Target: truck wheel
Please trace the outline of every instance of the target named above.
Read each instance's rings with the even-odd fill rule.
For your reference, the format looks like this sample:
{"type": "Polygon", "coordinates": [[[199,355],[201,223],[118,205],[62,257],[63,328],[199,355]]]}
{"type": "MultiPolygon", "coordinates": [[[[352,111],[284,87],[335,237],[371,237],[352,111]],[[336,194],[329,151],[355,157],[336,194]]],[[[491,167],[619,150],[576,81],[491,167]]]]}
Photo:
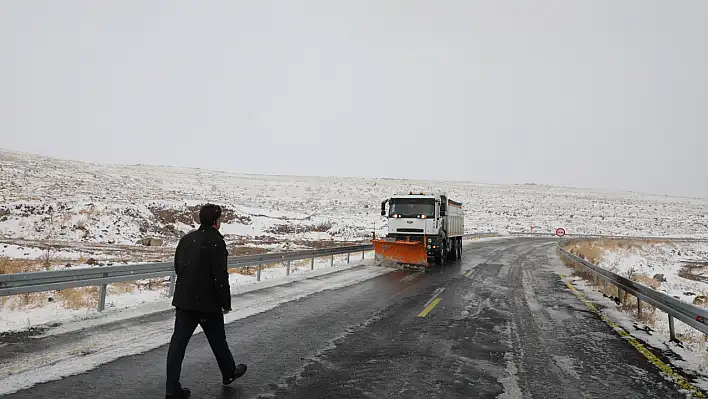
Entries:
{"type": "Polygon", "coordinates": [[[457,240],[458,239],[453,239],[451,240],[450,261],[453,262],[457,260],[458,249],[457,240]]]}
{"type": "Polygon", "coordinates": [[[458,240],[458,259],[461,259],[462,257],[462,240],[461,236],[458,240]]]}

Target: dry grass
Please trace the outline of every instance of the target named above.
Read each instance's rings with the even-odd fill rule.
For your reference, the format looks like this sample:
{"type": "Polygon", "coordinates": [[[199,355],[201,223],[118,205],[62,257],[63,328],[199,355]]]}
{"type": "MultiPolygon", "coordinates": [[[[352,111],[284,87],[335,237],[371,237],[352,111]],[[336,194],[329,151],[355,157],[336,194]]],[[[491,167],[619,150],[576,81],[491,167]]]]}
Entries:
{"type": "Polygon", "coordinates": [[[660,242],[659,240],[620,240],[600,239],[598,240],[583,240],[571,242],[564,247],[566,250],[591,262],[592,263],[597,264],[602,261],[602,254],[603,250],[608,250],[610,251],[619,249],[628,250],[641,248],[642,244],[650,243],[651,244],[656,244],[660,242]]]}
{"type": "Polygon", "coordinates": [[[37,293],[28,293],[20,294],[9,297],[2,297],[2,303],[3,307],[7,305],[10,310],[17,310],[31,308],[41,306],[48,302],[49,293],[45,292],[39,292],[37,293]]]}
{"type": "Polygon", "coordinates": [[[162,278],[157,278],[153,279],[150,279],[138,281],[133,283],[136,287],[142,290],[146,290],[150,291],[162,289],[166,287],[168,283],[162,278]]]}
{"type": "Polygon", "coordinates": [[[40,256],[40,260],[42,264],[45,268],[49,268],[53,262],[57,261],[57,255],[56,257],[57,250],[51,246],[47,246],[43,248],[40,256]]]}
{"type": "Polygon", "coordinates": [[[645,274],[634,274],[630,279],[634,281],[645,285],[655,290],[658,290],[661,284],[660,282],[645,274]]]}
{"type": "Polygon", "coordinates": [[[331,229],[333,225],[327,222],[328,223],[321,223],[314,225],[285,224],[279,224],[271,227],[266,230],[267,233],[278,234],[294,234],[298,233],[319,232],[326,232],[331,229]]]}
{"type": "Polygon", "coordinates": [[[36,260],[16,259],[12,259],[5,257],[0,257],[0,274],[9,274],[27,272],[31,272],[45,270],[41,263],[36,260]]]}
{"type": "MultiPolygon", "coordinates": [[[[249,267],[244,267],[229,269],[229,273],[253,276],[256,276],[257,272],[257,266],[247,266],[249,267]]],[[[268,263],[262,265],[262,270],[275,267],[283,267],[286,265],[283,263],[268,263]]]]}
{"type": "Polygon", "coordinates": [[[55,295],[55,299],[61,303],[67,308],[72,309],[76,309],[96,307],[98,303],[99,288],[94,286],[95,287],[86,287],[72,288],[56,291],[55,295]]]}
{"type": "Polygon", "coordinates": [[[134,282],[117,282],[112,284],[108,285],[108,293],[112,294],[116,294],[133,293],[136,289],[138,285],[134,282]]]}

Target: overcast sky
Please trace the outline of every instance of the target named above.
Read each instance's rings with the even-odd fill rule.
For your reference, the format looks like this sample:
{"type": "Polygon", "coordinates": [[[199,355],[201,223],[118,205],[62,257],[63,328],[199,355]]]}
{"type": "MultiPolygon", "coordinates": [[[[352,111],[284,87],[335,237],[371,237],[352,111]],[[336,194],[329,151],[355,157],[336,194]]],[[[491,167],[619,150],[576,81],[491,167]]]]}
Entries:
{"type": "Polygon", "coordinates": [[[448,179],[495,183],[542,183],[708,197],[708,0],[492,1],[342,1],[51,1],[3,0],[0,11],[0,148],[100,163],[180,165],[249,173],[448,179]]]}

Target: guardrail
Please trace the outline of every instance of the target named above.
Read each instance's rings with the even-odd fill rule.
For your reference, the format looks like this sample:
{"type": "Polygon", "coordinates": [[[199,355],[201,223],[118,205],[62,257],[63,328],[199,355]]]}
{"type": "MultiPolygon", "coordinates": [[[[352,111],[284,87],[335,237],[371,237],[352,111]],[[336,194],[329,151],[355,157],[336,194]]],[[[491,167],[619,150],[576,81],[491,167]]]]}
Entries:
{"type": "MultiPolygon", "coordinates": [[[[653,240],[679,242],[708,242],[708,238],[680,237],[649,236],[631,236],[611,235],[589,234],[577,234],[567,233],[563,238],[567,237],[574,238],[599,239],[622,240],[653,240]]],[[[556,236],[555,233],[514,232],[513,232],[507,233],[512,236],[556,236]]]]}
{"type": "MultiPolygon", "coordinates": [[[[0,275],[0,297],[4,296],[90,286],[100,286],[98,310],[103,311],[105,307],[105,297],[108,284],[119,282],[124,282],[163,277],[170,277],[171,283],[175,278],[173,261],[156,263],[84,268],[68,270],[34,272],[0,275]]],[[[363,260],[367,251],[373,250],[373,246],[368,244],[313,250],[294,251],[230,257],[227,264],[229,269],[253,266],[257,266],[256,278],[259,282],[261,278],[261,271],[264,264],[281,263],[286,263],[286,275],[290,275],[290,261],[311,259],[311,269],[314,269],[314,258],[330,257],[330,264],[333,265],[335,255],[347,254],[347,263],[350,263],[350,254],[360,252],[363,260]]],[[[170,284],[169,296],[174,294],[174,284],[170,284]]]]}
{"type": "Polygon", "coordinates": [[[669,319],[670,337],[672,341],[676,341],[674,319],[677,319],[702,332],[708,334],[708,310],[687,303],[638,283],[609,271],[563,249],[560,243],[556,246],[561,255],[580,265],[585,271],[590,273],[596,278],[614,285],[618,288],[618,295],[621,304],[623,298],[622,291],[637,297],[638,314],[641,315],[642,301],[648,303],[666,313],[669,319]]]}
{"type": "MultiPolygon", "coordinates": [[[[65,270],[19,273],[0,275],[0,297],[28,293],[41,292],[71,288],[93,286],[99,286],[98,311],[104,311],[107,286],[112,283],[134,281],[153,278],[170,277],[169,293],[170,297],[174,294],[174,284],[170,283],[176,279],[173,262],[160,262],[143,264],[82,268],[65,270]]],[[[271,253],[230,257],[227,264],[229,269],[257,266],[256,275],[256,280],[260,282],[262,269],[264,264],[286,263],[286,275],[290,275],[290,262],[311,259],[310,268],[314,269],[315,258],[330,257],[330,266],[334,266],[334,255],[347,255],[347,263],[350,263],[350,254],[360,252],[363,261],[366,252],[373,250],[373,244],[364,244],[313,250],[306,250],[271,253]]],[[[463,235],[467,238],[475,237],[479,238],[497,236],[497,233],[474,233],[463,235]]]]}

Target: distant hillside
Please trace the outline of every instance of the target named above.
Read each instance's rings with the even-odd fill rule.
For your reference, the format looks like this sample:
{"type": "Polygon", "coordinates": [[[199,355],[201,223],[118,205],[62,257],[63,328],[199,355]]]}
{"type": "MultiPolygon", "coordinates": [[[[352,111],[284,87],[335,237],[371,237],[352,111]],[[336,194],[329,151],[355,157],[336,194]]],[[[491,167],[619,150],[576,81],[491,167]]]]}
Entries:
{"type": "Polygon", "coordinates": [[[380,234],[385,232],[385,224],[379,213],[380,201],[398,191],[440,189],[448,192],[451,197],[465,203],[467,231],[529,231],[532,225],[536,231],[551,231],[560,226],[571,232],[654,235],[708,235],[708,200],[677,198],[626,193],[615,194],[597,191],[536,185],[498,185],[389,179],[329,178],[246,175],[175,167],[96,165],[0,150],[0,237],[9,238],[66,240],[99,243],[132,244],[153,236],[169,243],[196,226],[195,214],[199,204],[212,201],[226,207],[223,231],[231,239],[248,239],[266,243],[281,240],[317,241],[322,240],[359,240],[369,238],[375,225],[380,234]]]}

